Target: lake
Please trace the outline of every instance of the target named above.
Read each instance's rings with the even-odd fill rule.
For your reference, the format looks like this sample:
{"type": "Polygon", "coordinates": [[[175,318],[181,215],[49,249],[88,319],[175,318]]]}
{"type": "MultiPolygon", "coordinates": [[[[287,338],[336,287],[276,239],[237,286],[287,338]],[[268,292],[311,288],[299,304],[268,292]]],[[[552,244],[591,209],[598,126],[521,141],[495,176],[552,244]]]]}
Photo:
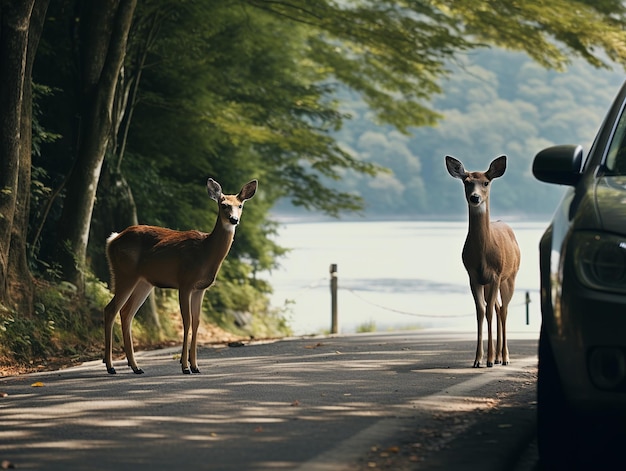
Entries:
{"type": "MultiPolygon", "coordinates": [[[[297,336],[331,331],[330,264],[338,264],[338,323],[341,334],[372,328],[378,331],[426,328],[437,328],[476,332],[476,319],[467,275],[460,258],[467,230],[467,222],[397,221],[361,221],[355,222],[331,221],[327,222],[289,222],[282,224],[276,241],[282,246],[292,250],[280,261],[281,267],[268,275],[274,289],[271,299],[274,307],[283,307],[287,301],[287,320],[297,336]]],[[[522,261],[516,284],[516,291],[510,305],[507,326],[507,331],[538,332],[540,325],[538,243],[548,221],[510,222],[516,234],[522,255],[522,261]],[[526,292],[530,297],[527,321],[526,292]]]]}

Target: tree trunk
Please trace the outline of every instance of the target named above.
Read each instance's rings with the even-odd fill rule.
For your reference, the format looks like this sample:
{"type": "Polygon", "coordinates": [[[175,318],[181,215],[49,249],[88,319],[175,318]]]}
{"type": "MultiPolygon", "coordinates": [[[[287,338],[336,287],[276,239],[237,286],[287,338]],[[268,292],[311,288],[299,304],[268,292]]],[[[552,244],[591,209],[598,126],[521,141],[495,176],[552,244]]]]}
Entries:
{"type": "MultiPolygon", "coordinates": [[[[154,44],[163,16],[156,12],[145,18],[140,18],[134,22],[132,35],[136,40],[126,46],[129,57],[126,61],[115,98],[111,139],[108,152],[104,164],[106,170],[100,180],[98,190],[98,200],[95,207],[96,215],[93,219],[92,240],[98,241],[89,245],[89,253],[92,257],[92,267],[99,278],[105,280],[109,278],[108,267],[104,253],[104,245],[100,242],[105,240],[112,231],[120,231],[129,226],[138,224],[137,210],[132,191],[122,172],[122,163],[125,153],[128,136],[134,110],[137,103],[139,86],[149,51],[154,44]]],[[[162,332],[156,305],[155,291],[152,291],[137,313],[152,336],[159,338],[162,332]]]]}
{"type": "Polygon", "coordinates": [[[29,23],[35,0],[22,1],[18,2],[4,0],[0,2],[0,69],[2,76],[0,83],[0,304],[15,306],[10,302],[9,277],[11,260],[10,256],[12,233],[18,199],[18,183],[20,175],[20,161],[22,120],[23,94],[25,79],[29,23]]]}
{"type": "Polygon", "coordinates": [[[64,278],[77,286],[81,292],[84,288],[84,270],[86,262],[86,254],[92,214],[103,161],[111,131],[113,101],[125,54],[128,35],[137,0],[104,0],[97,2],[85,0],[80,2],[81,11],[78,48],[79,56],[80,89],[78,95],[81,102],[76,160],[68,181],[57,243],[58,250],[57,257],[62,266],[64,278]]]}
{"type": "Polygon", "coordinates": [[[33,280],[28,263],[27,252],[27,239],[29,223],[31,180],[32,134],[32,70],[36,52],[42,32],[49,0],[36,0],[31,16],[28,37],[28,46],[24,80],[23,85],[23,100],[21,112],[21,130],[19,167],[16,206],[11,233],[11,238],[9,256],[9,291],[12,300],[18,312],[25,314],[33,314],[33,280]]]}

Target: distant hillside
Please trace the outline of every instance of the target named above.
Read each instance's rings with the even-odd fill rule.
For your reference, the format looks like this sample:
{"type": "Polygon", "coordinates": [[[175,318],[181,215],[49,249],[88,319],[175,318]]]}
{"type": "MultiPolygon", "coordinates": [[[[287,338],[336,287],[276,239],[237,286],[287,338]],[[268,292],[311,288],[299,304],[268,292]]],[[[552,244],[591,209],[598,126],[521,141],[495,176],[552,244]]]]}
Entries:
{"type": "Polygon", "coordinates": [[[353,117],[336,136],[342,146],[365,160],[372,161],[390,169],[391,173],[374,178],[347,173],[341,181],[330,185],[343,191],[355,191],[367,202],[367,215],[372,217],[463,215],[465,210],[461,186],[446,173],[443,161],[446,154],[453,155],[463,161],[468,170],[485,170],[494,157],[505,154],[509,157],[509,166],[506,174],[493,185],[492,210],[493,216],[519,214],[531,215],[551,213],[562,193],[562,188],[537,182],[531,175],[532,159],[538,151],[550,145],[570,143],[581,144],[588,150],[602,119],[626,75],[620,70],[599,70],[577,61],[564,73],[545,70],[522,54],[495,50],[470,53],[453,68],[453,73],[443,85],[444,92],[433,101],[432,106],[441,113],[442,119],[437,127],[413,129],[411,137],[404,135],[387,126],[379,126],[370,119],[371,115],[362,101],[347,92],[340,95],[342,108],[353,117]]]}

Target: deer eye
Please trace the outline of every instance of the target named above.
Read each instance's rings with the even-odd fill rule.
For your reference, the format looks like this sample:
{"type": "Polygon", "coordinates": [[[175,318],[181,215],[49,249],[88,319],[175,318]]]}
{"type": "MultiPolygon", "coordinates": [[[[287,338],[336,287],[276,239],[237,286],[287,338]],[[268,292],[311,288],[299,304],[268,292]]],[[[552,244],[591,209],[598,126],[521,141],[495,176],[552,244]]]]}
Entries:
{"type": "Polygon", "coordinates": [[[489,181],[485,181],[484,183],[483,181],[483,186],[486,187],[489,185],[489,181]]]}
{"type": "Polygon", "coordinates": [[[243,207],[243,204],[241,204],[237,207],[240,209],[244,208],[243,207]]]}

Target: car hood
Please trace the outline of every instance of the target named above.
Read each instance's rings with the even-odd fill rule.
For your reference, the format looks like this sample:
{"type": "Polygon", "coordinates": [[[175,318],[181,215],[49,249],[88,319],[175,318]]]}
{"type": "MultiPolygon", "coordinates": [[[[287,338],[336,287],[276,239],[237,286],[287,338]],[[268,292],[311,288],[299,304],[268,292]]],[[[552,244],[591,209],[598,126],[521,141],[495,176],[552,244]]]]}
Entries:
{"type": "Polygon", "coordinates": [[[598,179],[594,192],[595,193],[594,204],[602,226],[606,231],[621,234],[626,234],[626,176],[606,176],[598,179]]]}

